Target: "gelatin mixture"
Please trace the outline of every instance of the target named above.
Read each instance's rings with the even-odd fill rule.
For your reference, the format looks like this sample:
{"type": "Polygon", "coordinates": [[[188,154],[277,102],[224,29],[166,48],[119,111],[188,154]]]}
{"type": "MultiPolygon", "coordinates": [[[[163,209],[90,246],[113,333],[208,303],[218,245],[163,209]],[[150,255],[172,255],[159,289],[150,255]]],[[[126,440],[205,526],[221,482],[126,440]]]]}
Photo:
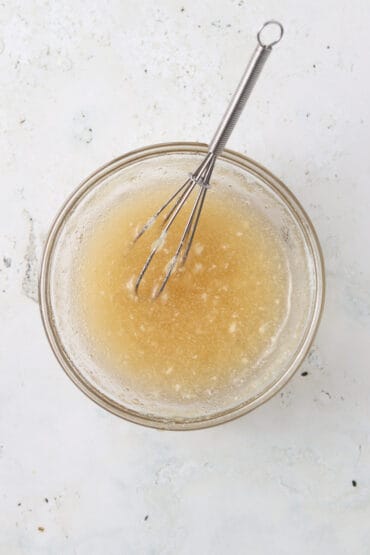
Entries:
{"type": "Polygon", "coordinates": [[[81,318],[104,368],[122,383],[143,393],[181,402],[193,399],[205,399],[248,378],[248,374],[273,349],[286,317],[289,303],[289,274],[285,255],[275,231],[262,213],[240,197],[215,186],[208,192],[197,232],[186,264],[174,273],[158,300],[152,300],[152,294],[175,250],[186,220],[186,213],[179,217],[159,253],[153,260],[137,296],[134,291],[134,283],[155,240],[160,235],[160,227],[156,224],[133,245],[133,239],[138,230],[173,191],[168,185],[153,184],[152,188],[136,191],[118,201],[93,227],[86,237],[80,254],[76,282],[79,292],[81,318]]]}

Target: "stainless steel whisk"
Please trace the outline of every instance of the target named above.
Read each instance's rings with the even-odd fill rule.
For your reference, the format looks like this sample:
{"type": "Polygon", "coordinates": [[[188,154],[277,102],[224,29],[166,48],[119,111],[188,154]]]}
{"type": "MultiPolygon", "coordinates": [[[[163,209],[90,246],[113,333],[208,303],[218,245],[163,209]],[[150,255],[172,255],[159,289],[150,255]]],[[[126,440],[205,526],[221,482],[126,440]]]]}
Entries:
{"type": "Polygon", "coordinates": [[[155,255],[165,243],[167,234],[177,216],[184,206],[196,186],[199,186],[199,191],[182,234],[176,251],[164,269],[164,278],[153,294],[154,297],[158,297],[164,289],[178,262],[184,264],[188,256],[199,221],[205,198],[217,157],[221,154],[235,126],[266,61],[275,45],[282,39],[284,31],[283,26],[278,21],[269,20],[262,26],[257,35],[257,45],[236,90],[208,148],[208,152],[200,165],[189,177],[186,181],[155,213],[145,224],[134,239],[134,243],[153,225],[161,214],[169,207],[169,210],[163,219],[163,229],[158,239],[153,243],[151,251],[142,268],[135,284],[135,293],[138,293],[139,287],[148,268],[155,255]],[[279,35],[276,39],[268,43],[263,42],[262,33],[267,26],[278,26],[279,35]]]}

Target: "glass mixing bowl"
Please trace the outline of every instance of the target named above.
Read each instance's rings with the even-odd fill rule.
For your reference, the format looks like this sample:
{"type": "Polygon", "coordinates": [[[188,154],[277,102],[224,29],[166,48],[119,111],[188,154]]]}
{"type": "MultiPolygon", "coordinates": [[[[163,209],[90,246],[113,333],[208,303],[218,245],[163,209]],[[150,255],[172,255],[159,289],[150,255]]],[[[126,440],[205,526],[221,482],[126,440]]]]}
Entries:
{"type": "Polygon", "coordinates": [[[72,273],[78,252],[87,231],[117,199],[124,199],[125,192],[139,184],[143,186],[166,175],[181,184],[189,173],[197,167],[207,150],[207,146],[197,143],[169,143],[145,147],[119,157],[98,170],[84,181],[65,203],[52,226],[46,243],[40,277],[40,303],[43,322],[51,347],[64,370],[79,388],[98,404],[115,414],[133,422],[162,429],[177,430],[204,428],[231,420],[244,414],[260,405],[282,388],[298,368],[308,351],[318,326],[324,298],[324,276],[322,254],[316,234],[308,217],[296,199],[283,183],[256,162],[236,152],[225,150],[216,165],[212,181],[217,187],[217,181],[228,182],[267,216],[281,240],[289,265],[291,277],[291,295],[289,312],[275,349],[251,375],[238,394],[237,405],[233,395],[213,404],[198,401],[186,406],[169,404],[166,399],[154,401],[140,397],[140,392],[119,386],[107,376],[94,355],[93,345],[85,338],[80,319],[76,316],[76,293],[72,284],[72,273]]]}

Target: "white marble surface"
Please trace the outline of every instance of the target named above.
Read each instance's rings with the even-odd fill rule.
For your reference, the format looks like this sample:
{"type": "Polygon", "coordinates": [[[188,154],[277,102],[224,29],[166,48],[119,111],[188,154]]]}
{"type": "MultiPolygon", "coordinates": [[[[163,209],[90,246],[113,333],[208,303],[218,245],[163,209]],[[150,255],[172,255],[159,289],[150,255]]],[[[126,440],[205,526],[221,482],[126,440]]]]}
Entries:
{"type": "Polygon", "coordinates": [[[370,12],[368,0],[244,0],[72,1],[13,0],[0,3],[0,299],[1,305],[0,400],[0,555],[66,554],[89,555],[243,554],[370,554],[370,260],[369,41],[370,12]],[[254,34],[261,22],[270,17],[280,18],[286,26],[284,41],[274,54],[229,145],[260,161],[288,183],[312,217],[323,245],[327,270],[327,303],[319,334],[305,364],[280,395],[248,416],[218,428],[199,432],[169,433],[141,428],[110,415],[87,399],[65,376],[50,351],[40,322],[36,289],[41,250],[50,222],[64,199],[86,174],[110,159],[140,145],[169,140],[208,140],[254,45],[254,34]]]}

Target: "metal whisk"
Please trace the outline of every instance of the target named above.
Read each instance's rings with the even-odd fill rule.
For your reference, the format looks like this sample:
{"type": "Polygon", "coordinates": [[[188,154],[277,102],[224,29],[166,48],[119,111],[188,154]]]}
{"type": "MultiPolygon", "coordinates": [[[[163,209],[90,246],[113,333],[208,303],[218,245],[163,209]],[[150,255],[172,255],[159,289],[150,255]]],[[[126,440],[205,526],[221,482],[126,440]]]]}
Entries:
{"type": "Polygon", "coordinates": [[[135,283],[135,293],[137,294],[141,283],[154,257],[164,244],[169,230],[195,188],[199,185],[199,191],[187,221],[176,251],[165,267],[163,280],[152,295],[156,298],[161,294],[178,263],[184,264],[188,256],[195,234],[210,181],[217,157],[221,154],[237,122],[249,96],[272,49],[282,38],[284,31],[283,26],[275,20],[271,20],[264,23],[257,35],[257,45],[236,90],[208,148],[208,152],[200,165],[189,177],[186,181],[155,213],[145,224],[138,233],[134,240],[135,243],[156,221],[168,208],[168,212],[164,215],[162,232],[157,240],[153,243],[151,251],[145,262],[135,283]],[[267,43],[263,42],[262,33],[267,26],[277,26],[279,34],[276,39],[267,43]]]}

